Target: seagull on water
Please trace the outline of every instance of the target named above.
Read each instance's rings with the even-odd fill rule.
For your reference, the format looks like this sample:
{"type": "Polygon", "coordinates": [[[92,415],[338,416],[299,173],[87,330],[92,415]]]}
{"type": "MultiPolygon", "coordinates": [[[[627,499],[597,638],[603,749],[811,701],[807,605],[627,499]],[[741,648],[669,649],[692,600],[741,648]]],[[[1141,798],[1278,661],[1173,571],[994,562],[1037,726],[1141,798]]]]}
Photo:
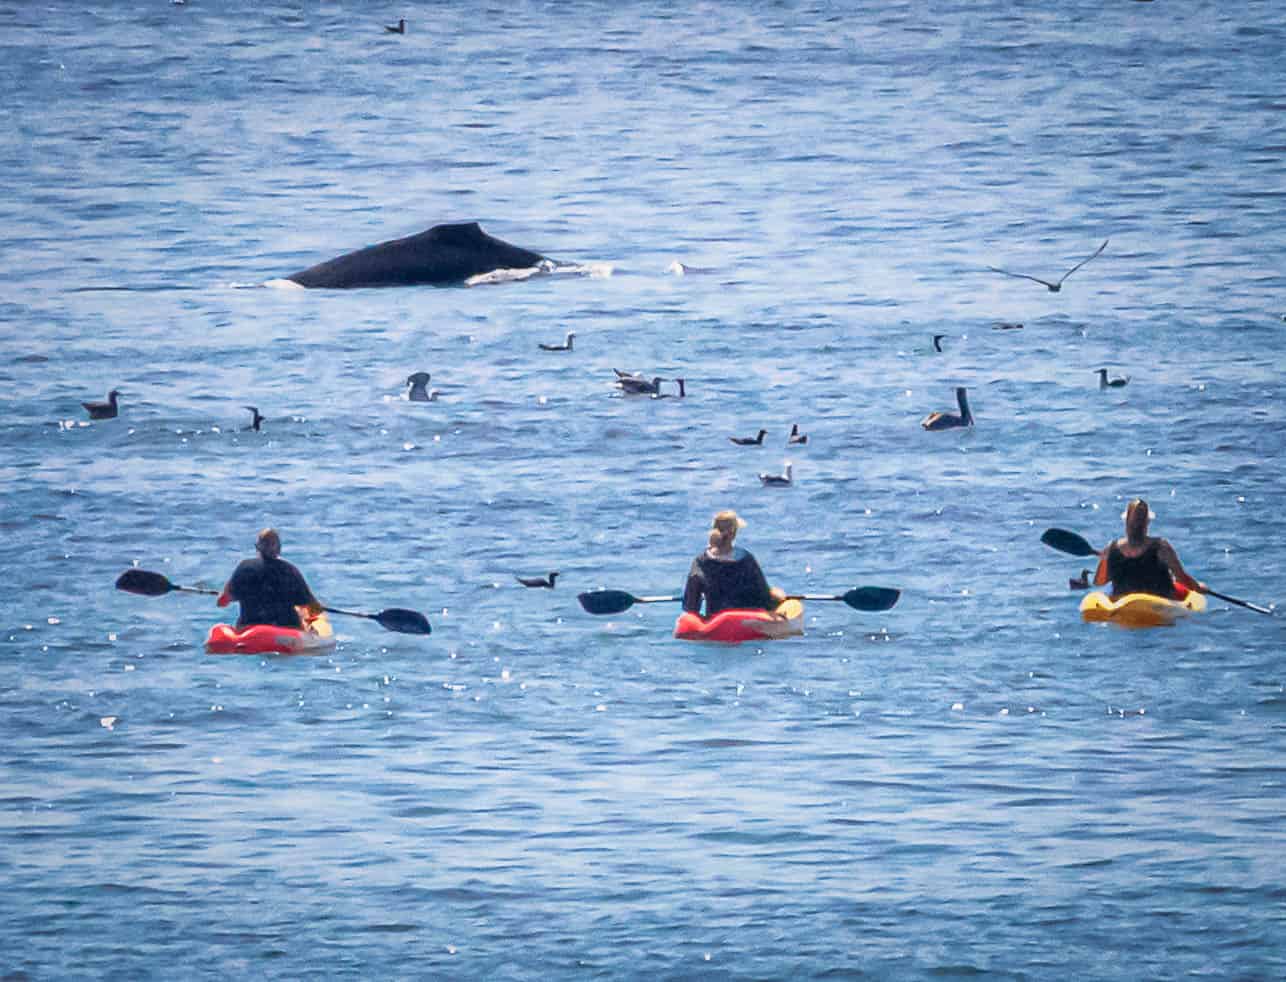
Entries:
{"type": "Polygon", "coordinates": [[[386,25],[384,29],[388,32],[398,34],[405,34],[405,27],[406,23],[405,19],[400,19],[396,25],[386,25]]]}
{"type": "Polygon", "coordinates": [[[560,575],[559,571],[552,571],[545,577],[533,577],[527,578],[515,575],[515,579],[525,587],[532,588],[554,588],[556,578],[560,575]]]}
{"type": "Polygon", "coordinates": [[[1079,578],[1069,578],[1068,583],[1070,589],[1074,590],[1083,589],[1088,589],[1090,585],[1089,578],[1091,572],[1087,569],[1083,569],[1079,578]]]}
{"type": "Polygon", "coordinates": [[[760,473],[759,477],[764,487],[785,487],[790,486],[793,482],[793,467],[791,461],[786,461],[784,467],[784,473],[777,475],[765,473],[760,473]]]}
{"type": "Polygon", "coordinates": [[[617,369],[612,369],[617,377],[616,384],[625,394],[642,395],[658,395],[660,390],[661,377],[654,377],[650,380],[639,375],[621,371],[617,369]]]}
{"type": "Polygon", "coordinates": [[[1099,385],[1100,389],[1109,388],[1121,388],[1128,384],[1130,377],[1125,376],[1114,378],[1109,378],[1107,369],[1103,368],[1096,371],[1099,376],[1099,385]]]}
{"type": "Polygon", "coordinates": [[[566,337],[565,344],[553,344],[539,343],[538,347],[543,350],[548,351],[568,351],[573,350],[573,340],[576,336],[575,332],[567,332],[566,337]]]}
{"type": "Polygon", "coordinates": [[[1054,283],[1027,274],[1015,273],[992,266],[986,267],[991,271],[1018,278],[1025,278],[1044,285],[1050,292],[1059,293],[1063,283],[1070,275],[1102,253],[1110,240],[1105,239],[1098,249],[1091,255],[1074,266],[1054,283]]]}
{"type": "Polygon", "coordinates": [[[765,429],[760,429],[756,437],[730,437],[730,442],[736,445],[743,446],[762,446],[764,438],[767,432],[765,429]]]}
{"type": "Polygon", "coordinates": [[[82,406],[86,409],[91,419],[106,419],[118,417],[118,402],[119,390],[113,389],[108,393],[107,402],[82,402],[82,406]]]}
{"type": "Polygon", "coordinates": [[[788,438],[788,445],[802,445],[808,443],[808,435],[799,432],[799,428],[798,423],[794,423],[788,438]]]}

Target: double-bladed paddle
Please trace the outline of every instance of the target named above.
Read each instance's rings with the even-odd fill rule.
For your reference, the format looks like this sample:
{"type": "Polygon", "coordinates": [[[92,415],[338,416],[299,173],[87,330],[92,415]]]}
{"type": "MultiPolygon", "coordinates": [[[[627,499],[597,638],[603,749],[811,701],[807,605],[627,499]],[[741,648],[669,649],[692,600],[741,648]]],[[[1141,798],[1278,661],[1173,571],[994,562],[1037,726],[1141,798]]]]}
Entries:
{"type": "MultiPolygon", "coordinates": [[[[117,589],[144,596],[161,596],[173,591],[177,591],[218,596],[218,591],[175,584],[159,573],[138,569],[129,569],[119,576],[115,585],[117,589]]],[[[423,614],[414,610],[399,608],[389,608],[373,614],[330,607],[322,607],[327,612],[373,620],[389,631],[406,634],[427,635],[431,633],[431,626],[423,614]]]]}
{"type": "MultiPolygon", "coordinates": [[[[1099,550],[1094,549],[1085,538],[1076,533],[1061,528],[1049,528],[1041,535],[1041,541],[1052,548],[1078,557],[1099,556],[1099,550]]],[[[1262,614],[1272,615],[1273,611],[1267,608],[1215,591],[1207,586],[1204,592],[1209,595],[1262,614]]]]}
{"type": "MultiPolygon", "coordinates": [[[[624,590],[598,590],[579,594],[577,598],[584,610],[591,614],[602,615],[621,613],[637,603],[678,602],[683,598],[676,596],[661,596],[637,597],[624,590]]],[[[828,601],[842,601],[855,609],[866,611],[880,611],[890,609],[899,600],[900,590],[877,587],[859,587],[840,595],[791,595],[789,599],[828,601]]]]}

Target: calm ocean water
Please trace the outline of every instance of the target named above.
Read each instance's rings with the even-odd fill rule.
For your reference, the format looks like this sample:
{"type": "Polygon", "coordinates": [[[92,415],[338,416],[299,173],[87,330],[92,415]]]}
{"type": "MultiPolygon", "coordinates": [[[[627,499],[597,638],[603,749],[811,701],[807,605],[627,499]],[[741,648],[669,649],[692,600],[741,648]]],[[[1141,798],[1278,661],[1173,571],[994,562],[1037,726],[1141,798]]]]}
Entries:
{"type": "Polygon", "coordinates": [[[1280,512],[1286,248],[1286,26],[1274,2],[598,4],[112,3],[0,3],[0,331],[0,525],[8,594],[0,620],[0,973],[6,978],[1280,978],[1286,975],[1286,861],[1282,857],[1286,704],[1283,622],[1225,604],[1173,630],[1130,633],[1081,625],[1067,580],[1084,565],[1039,544],[1048,525],[1107,541],[1129,497],[1145,495],[1191,571],[1221,591],[1269,605],[1286,596],[1280,512]],[[677,593],[714,510],[735,506],[769,578],[794,592],[837,593],[865,583],[904,590],[883,615],[813,602],[804,639],[719,650],[672,641],[673,603],[594,619],[573,598],[589,587],[677,593]],[[321,658],[211,658],[200,641],[219,613],[207,597],[138,598],[111,588],[132,563],[193,586],[218,587],[268,523],[326,603],[357,609],[416,607],[434,623],[425,639],[338,617],[339,648],[321,658]],[[257,285],[362,245],[469,219],[516,245],[613,272],[471,288],[277,292],[257,285]],[[687,379],[688,399],[624,400],[612,392],[613,367],[687,379]],[[917,422],[969,386],[976,428],[925,434],[917,422]],[[1108,238],[1111,244],[1055,293],[987,265],[1055,279],[1108,238]],[[79,401],[122,390],[121,418],[85,426],[79,401]],[[408,404],[403,379],[430,370],[440,401],[408,404]],[[769,491],[756,478],[789,460],[796,485],[769,491]],[[561,570],[556,590],[523,590],[512,577],[561,570]],[[1132,377],[1125,389],[1099,391],[1099,367],[1132,377]],[[269,417],[261,433],[245,432],[248,404],[269,417]],[[539,351],[573,330],[574,352],[539,351]],[[765,448],[730,445],[764,426],[765,448]],[[786,448],[792,421],[811,441],[786,448]]]}

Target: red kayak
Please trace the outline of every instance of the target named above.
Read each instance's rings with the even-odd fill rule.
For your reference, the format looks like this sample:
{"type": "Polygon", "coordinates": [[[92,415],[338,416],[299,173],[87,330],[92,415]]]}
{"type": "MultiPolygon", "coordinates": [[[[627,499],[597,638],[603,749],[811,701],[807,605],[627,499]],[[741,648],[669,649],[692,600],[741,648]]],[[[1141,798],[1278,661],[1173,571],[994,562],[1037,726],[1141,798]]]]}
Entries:
{"type": "Polygon", "coordinates": [[[683,612],[676,621],[674,637],[685,640],[716,642],[734,644],[749,641],[760,641],[803,635],[803,603],[789,598],[773,612],[761,609],[725,609],[707,620],[692,612],[683,612]]]}
{"type": "Polygon", "coordinates": [[[332,649],[336,643],[332,628],[325,614],[321,614],[306,620],[306,628],[300,629],[270,625],[252,625],[239,629],[227,624],[216,624],[210,629],[206,641],[206,651],[213,654],[257,654],[270,653],[293,654],[313,654],[332,649]]]}

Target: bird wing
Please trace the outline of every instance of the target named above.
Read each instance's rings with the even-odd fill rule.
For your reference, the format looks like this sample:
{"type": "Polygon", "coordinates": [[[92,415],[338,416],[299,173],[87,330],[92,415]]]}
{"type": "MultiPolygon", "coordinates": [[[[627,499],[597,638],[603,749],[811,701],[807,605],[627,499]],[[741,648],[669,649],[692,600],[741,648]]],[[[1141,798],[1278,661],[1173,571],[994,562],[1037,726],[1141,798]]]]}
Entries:
{"type": "Polygon", "coordinates": [[[1056,285],[1039,278],[1025,274],[1015,273],[992,266],[988,266],[988,270],[1012,277],[1028,279],[1041,284],[1050,289],[1055,289],[1056,285]]]}
{"type": "Polygon", "coordinates": [[[1077,270],[1102,253],[1110,240],[1106,239],[1094,253],[1074,266],[1063,275],[1058,282],[1060,285],[1068,277],[1077,270]]]}

